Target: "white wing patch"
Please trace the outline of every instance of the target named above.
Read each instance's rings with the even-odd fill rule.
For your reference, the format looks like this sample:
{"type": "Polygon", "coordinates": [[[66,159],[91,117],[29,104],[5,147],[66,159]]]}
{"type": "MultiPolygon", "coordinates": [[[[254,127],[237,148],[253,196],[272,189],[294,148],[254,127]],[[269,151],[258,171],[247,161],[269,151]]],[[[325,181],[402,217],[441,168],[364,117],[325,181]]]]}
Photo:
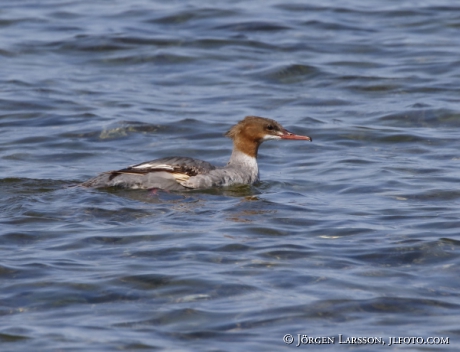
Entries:
{"type": "Polygon", "coordinates": [[[163,164],[151,163],[147,162],[147,163],[140,164],[135,166],[132,166],[133,169],[138,169],[151,168],[165,170],[173,171],[174,169],[171,165],[163,164]]]}
{"type": "Polygon", "coordinates": [[[189,175],[181,173],[172,173],[173,176],[176,181],[177,182],[181,184],[183,182],[187,181],[190,177],[189,175]]]}

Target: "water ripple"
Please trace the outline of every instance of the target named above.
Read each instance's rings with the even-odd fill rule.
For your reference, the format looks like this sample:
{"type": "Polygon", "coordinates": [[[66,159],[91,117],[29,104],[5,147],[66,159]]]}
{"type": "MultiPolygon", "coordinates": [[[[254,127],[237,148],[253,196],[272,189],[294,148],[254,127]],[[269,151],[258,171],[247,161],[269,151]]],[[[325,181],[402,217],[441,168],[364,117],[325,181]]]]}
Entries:
{"type": "MultiPolygon", "coordinates": [[[[328,2],[312,4],[274,0],[263,3],[215,3],[140,1],[106,3],[45,0],[40,2],[12,2],[2,7],[0,53],[0,157],[2,161],[0,180],[1,319],[0,340],[11,350],[125,350],[148,349],[190,351],[279,350],[284,334],[316,336],[396,336],[449,336],[450,345],[404,345],[406,351],[434,350],[458,351],[460,241],[458,237],[459,123],[458,90],[459,64],[458,8],[450,2],[429,0],[415,6],[407,2],[328,2]],[[254,185],[187,193],[149,192],[117,189],[87,190],[75,185],[97,174],[155,158],[177,155],[195,157],[225,166],[233,146],[222,134],[246,115],[273,117],[293,132],[312,136],[314,143],[266,142],[259,149],[260,182],[254,185]]],[[[320,348],[334,352],[337,344],[320,348]]]]}

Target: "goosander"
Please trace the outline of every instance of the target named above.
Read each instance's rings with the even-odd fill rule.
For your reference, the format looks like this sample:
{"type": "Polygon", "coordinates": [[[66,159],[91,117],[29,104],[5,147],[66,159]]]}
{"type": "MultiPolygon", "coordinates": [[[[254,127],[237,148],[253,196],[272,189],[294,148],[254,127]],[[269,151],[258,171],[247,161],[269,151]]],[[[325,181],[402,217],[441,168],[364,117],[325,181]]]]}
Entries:
{"type": "Polygon", "coordinates": [[[134,165],[120,170],[105,172],[81,184],[80,186],[96,188],[109,187],[113,186],[132,189],[159,189],[175,191],[181,191],[193,189],[207,189],[215,187],[222,187],[240,184],[254,184],[259,178],[257,159],[258,149],[261,143],[267,140],[303,140],[312,141],[312,138],[291,133],[274,120],[255,116],[247,116],[231,128],[225,135],[233,140],[233,150],[229,161],[225,167],[217,167],[207,162],[188,157],[166,157],[134,165]]]}

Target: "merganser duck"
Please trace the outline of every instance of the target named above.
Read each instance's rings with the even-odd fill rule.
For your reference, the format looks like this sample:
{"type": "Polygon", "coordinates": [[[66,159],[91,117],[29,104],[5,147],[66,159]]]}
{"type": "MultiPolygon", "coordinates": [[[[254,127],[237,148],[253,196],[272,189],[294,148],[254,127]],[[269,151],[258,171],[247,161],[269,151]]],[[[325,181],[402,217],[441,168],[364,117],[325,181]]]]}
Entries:
{"type": "Polygon", "coordinates": [[[94,188],[111,187],[119,187],[133,189],[159,189],[175,191],[181,191],[193,189],[207,189],[215,187],[223,187],[241,184],[254,184],[259,178],[257,159],[258,149],[261,143],[267,140],[305,140],[312,141],[312,138],[291,133],[274,120],[255,116],[248,116],[231,128],[225,135],[233,140],[233,151],[227,165],[223,167],[217,167],[205,161],[187,157],[166,157],[134,165],[120,170],[105,172],[81,184],[81,186],[94,188]]]}

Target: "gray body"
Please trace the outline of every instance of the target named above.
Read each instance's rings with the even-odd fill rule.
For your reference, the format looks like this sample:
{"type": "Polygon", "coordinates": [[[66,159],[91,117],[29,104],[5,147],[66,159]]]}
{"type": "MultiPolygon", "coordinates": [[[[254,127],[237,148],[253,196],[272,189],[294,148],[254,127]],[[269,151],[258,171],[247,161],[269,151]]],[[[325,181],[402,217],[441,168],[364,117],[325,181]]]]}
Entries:
{"type": "Polygon", "coordinates": [[[257,163],[256,159],[234,149],[230,160],[227,165],[223,167],[216,167],[206,161],[185,157],[176,157],[162,158],[132,166],[122,170],[105,172],[81,184],[81,186],[94,188],[115,187],[119,187],[133,189],[151,189],[156,188],[174,191],[182,191],[192,189],[206,189],[216,187],[224,187],[239,184],[252,184],[257,181],[259,176],[257,163]]]}

